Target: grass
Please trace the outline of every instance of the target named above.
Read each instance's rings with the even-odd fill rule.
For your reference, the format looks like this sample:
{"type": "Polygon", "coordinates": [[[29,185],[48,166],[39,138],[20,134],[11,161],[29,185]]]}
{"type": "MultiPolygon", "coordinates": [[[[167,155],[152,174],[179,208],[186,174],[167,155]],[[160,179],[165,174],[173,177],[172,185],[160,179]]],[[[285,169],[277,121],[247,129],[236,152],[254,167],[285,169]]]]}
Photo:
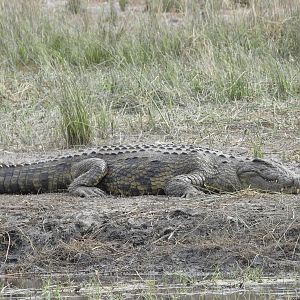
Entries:
{"type": "MultiPolygon", "coordinates": [[[[297,277],[285,278],[286,284],[283,289],[283,279],[262,277],[260,268],[256,268],[252,269],[249,268],[243,271],[246,277],[235,279],[219,280],[215,281],[198,277],[192,281],[182,282],[181,275],[171,273],[165,276],[172,280],[166,283],[159,278],[155,280],[146,280],[113,278],[107,277],[103,283],[91,275],[82,277],[69,274],[74,279],[71,281],[65,278],[47,277],[40,283],[36,282],[35,287],[17,287],[22,284],[22,278],[14,278],[17,286],[13,287],[8,287],[9,291],[4,288],[0,293],[0,299],[10,297],[14,297],[16,294],[21,295],[25,298],[36,297],[43,297],[43,299],[64,299],[73,295],[87,299],[125,299],[132,297],[146,299],[180,299],[184,296],[191,294],[198,299],[228,299],[228,293],[230,293],[230,299],[239,299],[243,298],[260,299],[266,298],[275,299],[280,294],[292,299],[293,296],[297,296],[297,277]]],[[[183,275],[187,278],[190,279],[190,275],[183,275]]]]}
{"type": "Polygon", "coordinates": [[[58,80],[57,85],[60,86],[60,91],[59,95],[58,106],[60,111],[61,119],[61,131],[68,146],[81,145],[85,145],[90,143],[92,138],[92,131],[89,111],[88,106],[91,102],[90,99],[91,97],[89,91],[86,89],[85,84],[78,82],[75,78],[71,78],[67,79],[65,74],[64,78],[58,76],[58,80]]]}
{"type": "Polygon", "coordinates": [[[229,147],[236,144],[240,147],[255,148],[253,142],[258,131],[260,139],[264,140],[265,151],[280,151],[287,138],[291,141],[297,137],[300,84],[299,65],[300,49],[299,20],[300,13],[298,1],[252,1],[249,6],[237,5],[232,1],[162,1],[140,2],[141,11],[132,12],[135,1],[119,1],[117,6],[110,3],[106,8],[100,4],[94,9],[89,2],[68,0],[64,6],[49,7],[41,1],[14,1],[0,3],[0,63],[0,94],[2,121],[0,125],[0,141],[3,146],[16,148],[41,146],[45,148],[54,147],[68,147],[81,144],[97,144],[107,142],[169,140],[200,143],[215,147],[229,147]]]}
{"type": "Polygon", "coordinates": [[[184,1],[182,0],[146,0],[146,8],[148,11],[157,13],[158,12],[179,12],[183,11],[184,5],[184,1]]]}
{"type": "Polygon", "coordinates": [[[256,158],[264,158],[264,154],[263,143],[262,139],[258,136],[252,142],[252,156],[256,158]]]}
{"type": "Polygon", "coordinates": [[[82,0],[68,0],[66,4],[66,5],[67,11],[68,9],[71,13],[75,14],[79,14],[82,9],[82,0]]]}
{"type": "Polygon", "coordinates": [[[121,11],[125,11],[126,9],[127,3],[128,5],[128,0],[119,0],[119,2],[118,0],[121,11]]]}

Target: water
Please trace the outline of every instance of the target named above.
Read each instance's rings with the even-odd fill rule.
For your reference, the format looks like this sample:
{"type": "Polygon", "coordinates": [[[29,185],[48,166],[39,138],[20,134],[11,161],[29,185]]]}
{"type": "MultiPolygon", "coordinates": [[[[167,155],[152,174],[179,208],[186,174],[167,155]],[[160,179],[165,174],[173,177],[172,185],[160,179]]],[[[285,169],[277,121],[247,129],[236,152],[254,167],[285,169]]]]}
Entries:
{"type": "Polygon", "coordinates": [[[249,281],[233,279],[227,280],[219,280],[206,276],[191,276],[180,273],[176,274],[158,275],[133,274],[121,276],[117,274],[111,275],[100,275],[96,274],[56,274],[51,276],[47,275],[38,277],[13,275],[7,276],[0,276],[0,299],[74,299],[78,300],[99,299],[174,299],[193,300],[197,299],[218,300],[227,300],[280,299],[286,299],[293,300],[300,299],[300,277],[297,275],[290,275],[284,278],[276,278],[264,277],[260,278],[256,281],[249,281]]]}

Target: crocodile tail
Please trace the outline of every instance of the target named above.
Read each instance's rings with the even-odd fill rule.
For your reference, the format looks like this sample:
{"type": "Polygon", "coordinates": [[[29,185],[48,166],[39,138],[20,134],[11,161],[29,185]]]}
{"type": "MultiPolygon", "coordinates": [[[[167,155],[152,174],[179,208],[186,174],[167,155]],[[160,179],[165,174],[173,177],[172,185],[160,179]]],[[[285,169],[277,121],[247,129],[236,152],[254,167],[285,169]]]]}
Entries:
{"type": "Polygon", "coordinates": [[[20,194],[50,192],[56,192],[61,190],[65,190],[71,181],[71,176],[69,171],[70,167],[69,165],[64,163],[57,164],[37,163],[32,164],[18,165],[2,165],[0,168],[0,194],[20,194]]]}

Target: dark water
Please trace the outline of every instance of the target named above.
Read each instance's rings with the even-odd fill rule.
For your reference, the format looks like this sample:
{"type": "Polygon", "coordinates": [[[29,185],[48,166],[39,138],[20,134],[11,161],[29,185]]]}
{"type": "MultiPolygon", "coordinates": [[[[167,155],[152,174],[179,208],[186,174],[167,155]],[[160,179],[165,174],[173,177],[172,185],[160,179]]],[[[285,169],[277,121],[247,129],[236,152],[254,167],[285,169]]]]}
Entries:
{"type": "Polygon", "coordinates": [[[263,277],[256,280],[234,279],[226,280],[214,279],[213,277],[191,276],[184,274],[168,274],[163,276],[139,274],[123,275],[99,275],[95,274],[57,274],[50,276],[48,275],[37,277],[27,275],[25,276],[12,275],[6,276],[0,276],[0,299],[74,299],[78,300],[97,299],[188,299],[226,300],[279,299],[300,300],[300,275],[296,274],[287,276],[285,278],[263,277]]]}

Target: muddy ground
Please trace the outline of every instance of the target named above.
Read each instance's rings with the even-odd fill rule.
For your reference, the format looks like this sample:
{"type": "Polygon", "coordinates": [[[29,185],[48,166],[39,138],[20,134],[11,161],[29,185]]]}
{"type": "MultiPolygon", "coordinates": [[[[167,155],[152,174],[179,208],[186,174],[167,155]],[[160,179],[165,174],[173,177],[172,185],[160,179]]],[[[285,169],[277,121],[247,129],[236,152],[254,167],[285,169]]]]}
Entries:
{"type": "Polygon", "coordinates": [[[83,199],[64,194],[20,195],[0,195],[0,273],[25,272],[43,273],[66,271],[70,272],[87,271],[130,273],[135,272],[154,272],[159,273],[181,271],[192,273],[199,272],[219,272],[223,274],[235,274],[247,269],[259,270],[266,274],[275,274],[300,270],[300,195],[264,194],[247,191],[231,195],[209,195],[193,199],[170,198],[162,196],[153,196],[122,198],[105,198],[83,199]]]}
{"type": "MultiPolygon", "coordinates": [[[[143,197],[83,199],[64,194],[20,195],[0,195],[0,274],[11,273],[89,272],[108,273],[160,273],[182,271],[190,274],[211,272],[216,277],[222,274],[234,276],[244,272],[254,276],[261,274],[277,275],[281,272],[300,272],[300,195],[264,194],[248,191],[229,195],[209,195],[188,199],[148,196],[143,197]]],[[[299,149],[299,108],[298,93],[297,98],[285,99],[285,93],[280,101],[273,101],[273,94],[267,99],[246,95],[245,100],[221,104],[208,102],[209,97],[194,105],[201,106],[202,110],[194,108],[187,100],[187,109],[191,111],[191,120],[184,118],[175,119],[171,133],[162,126],[156,137],[146,135],[154,134],[155,126],[148,131],[147,126],[136,133],[135,122],[144,126],[140,116],[131,115],[124,128],[117,122],[117,130],[113,137],[117,143],[124,142],[166,141],[201,143],[228,151],[228,147],[246,155],[255,150],[289,162],[299,168],[300,153],[299,149]],[[194,109],[198,115],[194,121],[194,109]]],[[[30,88],[32,84],[41,85],[40,79],[23,83],[20,88],[6,87],[8,97],[22,108],[12,115],[4,111],[8,116],[3,123],[3,135],[9,146],[1,144],[0,163],[17,162],[10,151],[34,151],[56,140],[56,134],[48,134],[54,125],[44,115],[54,119],[53,111],[45,110],[41,118],[39,105],[52,106],[52,98],[58,96],[45,89],[38,95],[39,88],[30,88]],[[28,99],[40,98],[35,114],[24,120],[22,116],[31,115],[32,108],[23,99],[28,86],[28,99]],[[19,121],[15,124],[9,120],[10,116],[19,121]],[[41,121],[43,130],[34,125],[41,121]]],[[[161,86],[153,88],[151,78],[145,77],[152,84],[148,93],[148,83],[139,90],[132,92],[130,86],[125,88],[126,94],[117,99],[121,113],[113,112],[115,119],[125,117],[122,104],[127,95],[160,93],[161,86]]],[[[116,11],[123,19],[133,8],[133,15],[145,13],[145,5],[136,4],[143,1],[133,1],[123,13],[117,6],[116,11]]],[[[92,12],[96,16],[102,3],[105,11],[110,12],[110,1],[87,1],[86,12],[92,12]]],[[[171,24],[181,24],[184,14],[171,12],[164,15],[171,24]]],[[[47,0],[48,8],[65,7],[66,1],[47,0]]],[[[251,8],[238,8],[241,16],[247,15],[255,5],[251,8]]],[[[225,10],[224,17],[236,17],[232,10],[225,10]]],[[[117,71],[106,78],[123,78],[117,71]]],[[[277,84],[275,79],[270,78],[266,85],[270,80],[270,87],[277,84]]],[[[81,20],[78,16],[73,16],[75,22],[81,20]]],[[[282,72],[283,83],[288,82],[282,72]]],[[[150,94],[149,101],[154,103],[150,94]]]]}

